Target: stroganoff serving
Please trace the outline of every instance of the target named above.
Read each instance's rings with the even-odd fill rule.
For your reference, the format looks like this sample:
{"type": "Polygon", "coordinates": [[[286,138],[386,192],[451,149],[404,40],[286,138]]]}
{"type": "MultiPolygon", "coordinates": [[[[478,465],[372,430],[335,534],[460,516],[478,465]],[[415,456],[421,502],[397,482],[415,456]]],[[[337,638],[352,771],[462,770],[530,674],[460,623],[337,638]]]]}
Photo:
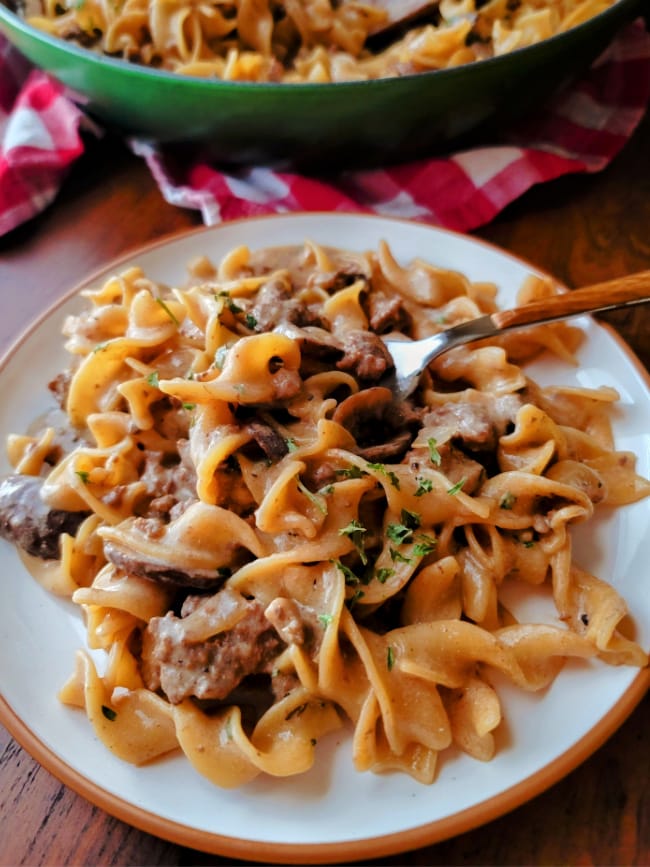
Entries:
{"type": "Polygon", "coordinates": [[[442,0],[438,3],[388,2],[340,2],[329,0],[120,0],[16,0],[16,5],[30,24],[52,35],[69,40],[109,56],[186,75],[238,81],[339,82],[409,75],[470,63],[531,45],[574,27],[614,5],[614,0],[442,0]]]}
{"type": "MultiPolygon", "coordinates": [[[[589,519],[598,505],[621,506],[648,495],[650,484],[636,474],[634,455],[615,450],[609,419],[614,390],[539,386],[524,374],[523,363],[545,348],[571,362],[582,332],[561,322],[451,351],[430,366],[411,401],[397,405],[380,381],[392,363],[380,335],[397,331],[413,339],[495,309],[496,287],[419,260],[400,265],[386,244],[364,254],[306,245],[253,252],[240,246],[215,265],[206,258],[192,263],[187,286],[166,288],[134,267],[83,293],[87,308],[63,324],[71,366],[50,384],[60,408],[7,443],[14,473],[0,485],[0,532],[20,547],[29,568],[52,592],[70,596],[86,615],[88,648],[107,651],[100,671],[85,650],[60,694],[62,702],[85,709],[98,737],[119,757],[139,765],[179,748],[199,772],[221,787],[240,786],[262,772],[277,776],[301,773],[312,765],[321,737],[345,724],[351,726],[357,770],[403,770],[425,784],[434,781],[438,754],[455,746],[482,761],[492,758],[502,709],[492,676],[497,671],[523,690],[541,690],[555,679],[567,657],[596,658],[615,665],[646,666],[647,654],[620,629],[627,607],[606,576],[592,576],[572,560],[570,526],[589,519]],[[504,590],[515,581],[534,594],[548,586],[558,615],[551,623],[520,622],[504,602],[504,590]]],[[[533,276],[520,288],[519,303],[550,295],[555,287],[533,276]]]]}

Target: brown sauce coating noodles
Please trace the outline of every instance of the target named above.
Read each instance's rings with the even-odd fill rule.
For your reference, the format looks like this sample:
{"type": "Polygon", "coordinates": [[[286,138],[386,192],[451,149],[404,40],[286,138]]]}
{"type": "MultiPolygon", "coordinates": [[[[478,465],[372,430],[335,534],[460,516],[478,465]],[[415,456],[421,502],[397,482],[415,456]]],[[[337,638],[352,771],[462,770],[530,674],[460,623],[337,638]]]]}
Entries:
{"type": "MultiPolygon", "coordinates": [[[[589,519],[601,503],[619,507],[648,495],[650,484],[636,474],[634,455],[616,450],[608,416],[617,395],[612,389],[542,388],[525,375],[523,362],[546,349],[571,359],[582,333],[563,323],[536,327],[525,335],[454,349],[425,371],[413,399],[396,406],[380,380],[391,364],[380,335],[395,332],[414,339],[495,309],[496,287],[419,260],[401,265],[384,242],[367,254],[307,245],[258,251],[239,246],[214,265],[207,257],[192,264],[186,285],[169,289],[133,267],[84,292],[85,308],[63,324],[71,368],[51,385],[64,411],[7,443],[14,474],[0,493],[0,532],[48,560],[46,569],[33,568],[51,591],[70,596],[86,615],[88,647],[107,651],[102,674],[83,650],[60,699],[85,710],[98,737],[119,757],[139,765],[179,747],[199,772],[221,787],[240,786],[261,773],[287,777],[310,768],[320,738],[345,723],[353,729],[355,767],[360,771],[398,769],[425,783],[435,780],[437,755],[454,745],[480,760],[491,759],[503,710],[492,677],[497,671],[523,690],[540,690],[553,681],[567,658],[598,658],[606,663],[645,666],[648,656],[621,628],[628,609],[606,576],[592,576],[572,560],[571,525],[589,519]],[[505,603],[504,590],[515,582],[531,596],[544,592],[556,605],[553,623],[521,622],[505,603]],[[22,536],[19,526],[30,496],[39,497],[39,517],[22,536]]],[[[552,295],[553,285],[531,276],[520,289],[519,302],[552,295]]]]}

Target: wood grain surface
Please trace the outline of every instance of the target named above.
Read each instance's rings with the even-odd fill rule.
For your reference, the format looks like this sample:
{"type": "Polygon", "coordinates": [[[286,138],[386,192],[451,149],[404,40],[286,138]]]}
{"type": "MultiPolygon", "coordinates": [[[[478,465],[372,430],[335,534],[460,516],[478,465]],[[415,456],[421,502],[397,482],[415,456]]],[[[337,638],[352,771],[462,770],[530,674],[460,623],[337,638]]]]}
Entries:
{"type": "MultiPolygon", "coordinates": [[[[650,865],[650,700],[647,696],[622,726],[597,752],[563,780],[518,809],[482,827],[424,849],[361,863],[406,865],[650,865]]],[[[122,143],[109,136],[100,141],[89,141],[86,155],[76,164],[56,202],[42,215],[0,240],[0,289],[3,310],[0,320],[0,351],[53,299],[112,259],[148,241],[200,224],[198,214],[165,204],[144,163],[129,153],[122,143]]],[[[532,262],[572,288],[650,268],[650,117],[646,119],[611,167],[596,175],[572,176],[535,188],[476,234],[532,262]]],[[[0,865],[19,865],[220,865],[234,861],[177,846],[132,828],[91,805],[44,770],[0,726],[0,865]]],[[[640,307],[602,314],[630,344],[648,370],[650,366],[650,308],[640,307]]]]}

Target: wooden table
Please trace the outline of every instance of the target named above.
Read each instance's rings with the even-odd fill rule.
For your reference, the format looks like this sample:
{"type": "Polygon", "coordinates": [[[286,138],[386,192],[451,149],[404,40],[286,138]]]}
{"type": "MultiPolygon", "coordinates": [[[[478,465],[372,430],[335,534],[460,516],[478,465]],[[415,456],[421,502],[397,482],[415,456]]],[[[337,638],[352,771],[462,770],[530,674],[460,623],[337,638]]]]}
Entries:
{"type": "MultiPolygon", "coordinates": [[[[650,700],[647,696],[617,733],[593,756],[561,782],[513,812],[480,828],[428,848],[365,863],[427,865],[650,865],[650,700]]],[[[0,321],[0,349],[46,304],[115,256],[152,239],[200,224],[198,214],[165,204],[144,164],[111,137],[89,144],[86,156],[77,164],[55,203],[40,217],[0,240],[0,287],[3,312],[0,321]]],[[[578,286],[650,267],[650,115],[612,166],[598,175],[568,177],[532,190],[489,225],[476,233],[548,270],[569,286],[578,286]]],[[[233,863],[225,859],[182,848],[127,826],[86,802],[43,770],[0,727],[0,864],[5,865],[198,865],[233,863]]],[[[645,307],[607,315],[646,365],[650,369],[650,311],[645,307]]]]}

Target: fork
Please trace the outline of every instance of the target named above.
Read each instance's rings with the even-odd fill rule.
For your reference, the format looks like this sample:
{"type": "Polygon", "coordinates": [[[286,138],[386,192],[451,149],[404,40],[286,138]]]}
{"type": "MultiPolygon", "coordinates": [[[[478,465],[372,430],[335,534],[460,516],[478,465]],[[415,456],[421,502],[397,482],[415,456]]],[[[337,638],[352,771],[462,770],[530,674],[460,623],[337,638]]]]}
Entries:
{"type": "Polygon", "coordinates": [[[383,339],[395,366],[382,380],[380,384],[392,390],[397,401],[405,400],[415,389],[420,376],[427,366],[438,356],[457,346],[486,338],[498,336],[508,331],[569,318],[586,313],[595,313],[650,302],[650,269],[532,302],[525,305],[484,315],[462,323],[420,340],[385,336],[383,339]]]}

